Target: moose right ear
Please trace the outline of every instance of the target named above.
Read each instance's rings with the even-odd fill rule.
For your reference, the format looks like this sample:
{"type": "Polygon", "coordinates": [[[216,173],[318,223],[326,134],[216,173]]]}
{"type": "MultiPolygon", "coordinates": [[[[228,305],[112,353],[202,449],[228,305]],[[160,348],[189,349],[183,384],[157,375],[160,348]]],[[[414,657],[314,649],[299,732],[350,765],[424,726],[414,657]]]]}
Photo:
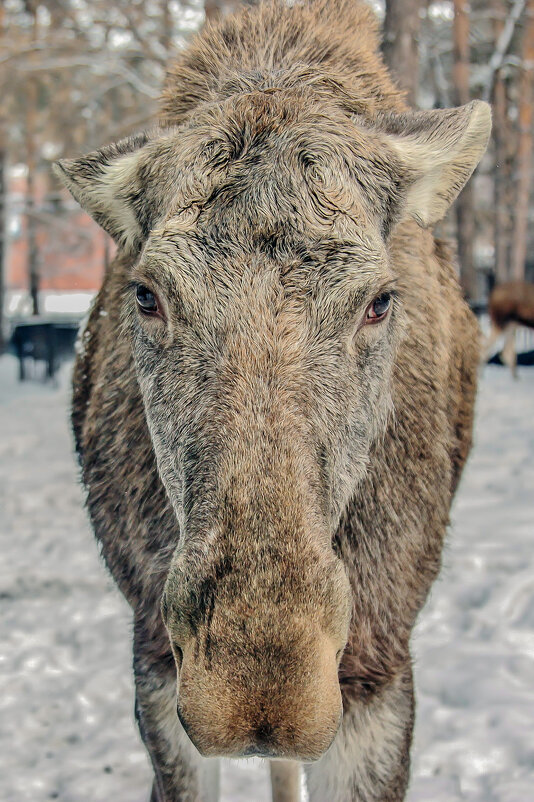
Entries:
{"type": "Polygon", "coordinates": [[[154,189],[147,180],[145,165],[152,140],[148,134],[143,133],[122,140],[75,160],[60,160],[54,166],[54,172],[86,212],[124,249],[134,253],[139,250],[152,228],[158,205],[153,195],[154,189]]]}
{"type": "Polygon", "coordinates": [[[431,226],[442,218],[471,175],[485,151],[491,130],[491,110],[487,102],[473,101],[461,107],[450,109],[410,112],[400,115],[384,115],[379,125],[387,135],[387,142],[393,149],[404,172],[404,200],[397,214],[414,218],[423,227],[431,226]]]}

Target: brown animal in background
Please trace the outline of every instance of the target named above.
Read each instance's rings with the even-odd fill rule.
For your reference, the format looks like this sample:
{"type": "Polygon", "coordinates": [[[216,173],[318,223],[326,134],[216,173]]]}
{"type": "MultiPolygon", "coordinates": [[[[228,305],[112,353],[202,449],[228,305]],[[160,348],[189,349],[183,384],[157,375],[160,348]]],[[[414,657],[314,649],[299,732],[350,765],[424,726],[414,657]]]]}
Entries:
{"type": "Polygon", "coordinates": [[[513,376],[517,379],[517,357],[515,345],[515,338],[517,326],[523,326],[534,329],[534,284],[516,280],[497,285],[492,291],[489,299],[488,308],[491,324],[491,330],[485,348],[485,361],[489,358],[493,347],[498,338],[504,334],[505,342],[501,354],[503,362],[510,367],[513,376]]]}
{"type": "Polygon", "coordinates": [[[443,216],[482,156],[490,131],[490,107],[477,101],[458,109],[409,112],[377,54],[376,18],[361,1],[322,1],[288,6],[274,2],[207,26],[170,69],[159,128],[59,166],[59,173],[75,197],[116,240],[121,250],[107,274],[84,333],[74,375],[73,423],[91,518],[107,564],[133,610],[137,718],[156,773],[152,801],[189,802],[217,799],[217,756],[260,755],[271,758],[274,799],[292,802],[298,798],[299,761],[304,763],[311,802],[402,801],[409,777],[409,752],[414,716],[410,632],[438,570],[450,505],[470,444],[478,355],[478,328],[461,295],[448,249],[426,230],[443,216]]]}

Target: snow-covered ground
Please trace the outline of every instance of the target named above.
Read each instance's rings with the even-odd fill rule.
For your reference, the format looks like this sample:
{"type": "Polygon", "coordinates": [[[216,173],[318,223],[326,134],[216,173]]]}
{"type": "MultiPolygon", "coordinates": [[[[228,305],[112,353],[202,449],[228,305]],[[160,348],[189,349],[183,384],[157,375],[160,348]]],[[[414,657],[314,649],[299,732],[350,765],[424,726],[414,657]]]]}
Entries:
{"type": "MultiPolygon", "coordinates": [[[[50,799],[75,802],[148,802],[150,769],[134,725],[129,612],[100,563],[83,507],[68,425],[68,367],[61,372],[59,388],[36,383],[17,384],[14,359],[0,358],[0,799],[4,802],[39,802],[50,799]]],[[[418,625],[414,641],[418,709],[410,802],[528,802],[534,795],[534,369],[523,369],[515,384],[504,368],[487,368],[481,382],[475,445],[453,512],[453,525],[444,558],[444,569],[418,625]]],[[[267,767],[257,761],[224,764],[222,782],[224,802],[268,802],[267,767]]]]}

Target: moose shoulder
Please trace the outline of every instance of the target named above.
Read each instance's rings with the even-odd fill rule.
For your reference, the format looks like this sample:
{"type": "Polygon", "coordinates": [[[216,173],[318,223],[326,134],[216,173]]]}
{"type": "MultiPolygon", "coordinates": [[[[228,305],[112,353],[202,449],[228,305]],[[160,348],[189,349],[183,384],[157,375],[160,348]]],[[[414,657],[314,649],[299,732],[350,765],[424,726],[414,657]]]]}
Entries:
{"type": "Polygon", "coordinates": [[[74,376],[73,422],[92,521],[110,571],[134,610],[136,707],[141,733],[154,764],[153,802],[211,802],[217,798],[217,756],[262,755],[271,759],[275,800],[297,800],[296,761],[304,762],[311,802],[394,802],[405,798],[414,707],[409,642],[411,629],[438,569],[450,503],[469,449],[478,356],[477,325],[461,296],[448,251],[427,229],[443,216],[484,153],[490,130],[490,107],[478,101],[454,110],[409,112],[378,57],[375,19],[363,2],[320,0],[288,7],[275,1],[207,26],[170,69],[158,128],[58,166],[58,173],[77,200],[119,244],[119,254],[107,273],[84,334],[74,376]]]}

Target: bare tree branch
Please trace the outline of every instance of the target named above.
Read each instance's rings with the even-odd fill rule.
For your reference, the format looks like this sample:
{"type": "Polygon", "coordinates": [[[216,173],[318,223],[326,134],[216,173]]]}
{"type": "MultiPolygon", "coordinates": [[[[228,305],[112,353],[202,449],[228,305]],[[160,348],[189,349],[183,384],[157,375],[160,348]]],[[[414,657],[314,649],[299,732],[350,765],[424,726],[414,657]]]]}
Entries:
{"type": "Polygon", "coordinates": [[[136,89],[140,92],[154,99],[160,98],[160,89],[155,86],[151,86],[141,79],[134,71],[127,67],[124,63],[116,61],[106,61],[102,60],[95,65],[95,61],[87,57],[51,58],[35,64],[22,63],[19,68],[24,72],[29,73],[43,72],[56,70],[67,69],[81,66],[90,68],[94,71],[103,74],[113,73],[121,76],[136,89]]]}
{"type": "Polygon", "coordinates": [[[488,66],[488,74],[483,88],[482,95],[484,100],[489,101],[492,94],[495,77],[496,72],[502,67],[505,56],[509,47],[518,21],[525,8],[526,0],[515,0],[514,5],[510,13],[507,17],[506,22],[497,42],[488,66]]]}

